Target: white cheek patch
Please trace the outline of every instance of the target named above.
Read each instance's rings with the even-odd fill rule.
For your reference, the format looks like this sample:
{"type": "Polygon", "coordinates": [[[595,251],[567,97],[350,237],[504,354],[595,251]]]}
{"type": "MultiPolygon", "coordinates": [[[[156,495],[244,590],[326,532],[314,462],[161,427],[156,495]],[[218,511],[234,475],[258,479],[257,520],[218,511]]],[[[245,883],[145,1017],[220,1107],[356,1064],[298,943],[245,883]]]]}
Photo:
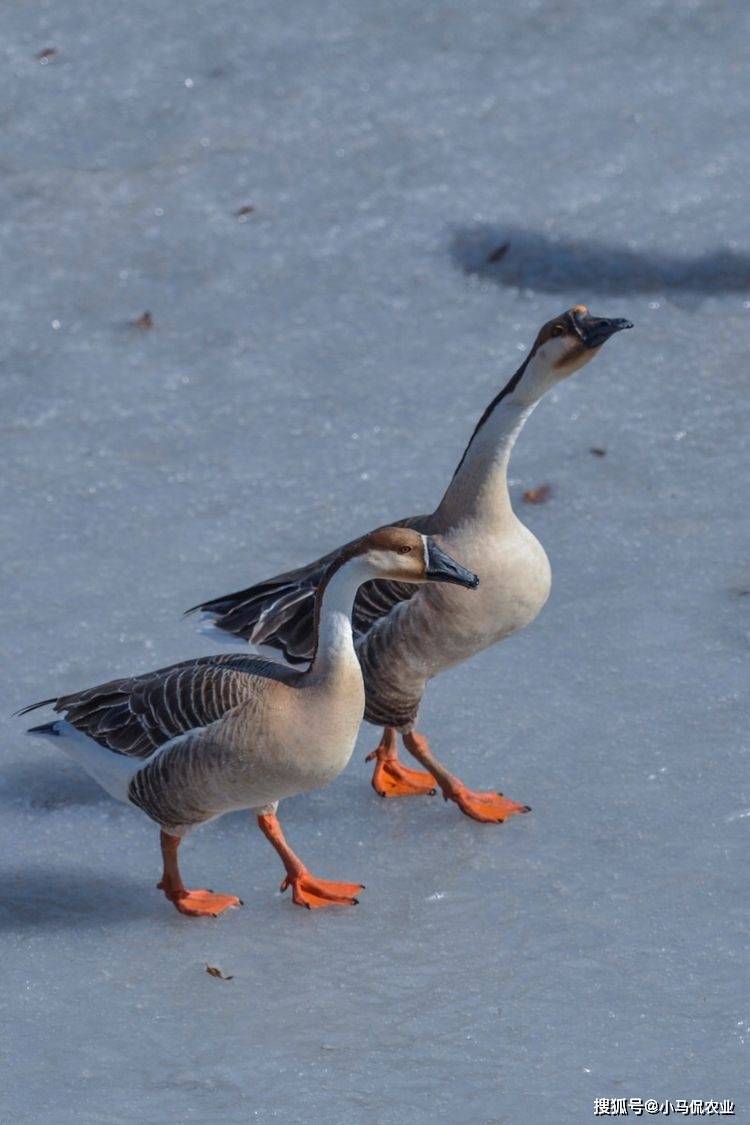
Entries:
{"type": "Polygon", "coordinates": [[[426,575],[429,568],[429,549],[427,540],[426,536],[423,535],[421,536],[423,548],[424,570],[426,575]]]}

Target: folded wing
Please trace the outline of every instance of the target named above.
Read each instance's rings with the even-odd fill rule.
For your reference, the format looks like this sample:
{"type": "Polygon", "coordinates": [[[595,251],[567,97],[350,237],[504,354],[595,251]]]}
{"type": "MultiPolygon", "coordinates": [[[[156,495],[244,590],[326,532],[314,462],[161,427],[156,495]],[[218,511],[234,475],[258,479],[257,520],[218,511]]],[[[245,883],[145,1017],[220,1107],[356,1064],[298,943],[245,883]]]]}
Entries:
{"type": "MultiPolygon", "coordinates": [[[[200,604],[187,612],[202,611],[213,618],[215,626],[255,645],[266,645],[280,650],[292,665],[311,661],[314,650],[314,607],[316,590],[328,566],[345,546],[303,567],[285,573],[245,589],[200,604]]],[[[418,589],[415,584],[378,580],[362,585],[356,597],[353,618],[354,635],[361,638],[380,619],[388,615],[397,604],[414,596],[418,589]]],[[[390,526],[410,527],[424,532],[427,517],[420,516],[402,520],[390,526]]]]}
{"type": "Polygon", "coordinates": [[[49,702],[76,729],[112,751],[134,758],[147,758],[160,746],[179,735],[214,722],[238,705],[249,701],[262,689],[264,680],[273,679],[292,683],[298,675],[278,663],[254,656],[226,654],[182,662],[144,675],[116,680],[25,708],[21,715],[49,702]]]}

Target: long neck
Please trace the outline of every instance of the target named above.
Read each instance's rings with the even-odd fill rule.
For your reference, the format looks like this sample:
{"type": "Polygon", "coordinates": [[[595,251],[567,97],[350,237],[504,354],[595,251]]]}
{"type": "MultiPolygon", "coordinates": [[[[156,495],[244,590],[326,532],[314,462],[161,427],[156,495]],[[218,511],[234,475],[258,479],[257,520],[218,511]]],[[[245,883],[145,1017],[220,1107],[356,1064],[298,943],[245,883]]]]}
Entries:
{"type": "Polygon", "coordinates": [[[488,407],[479,422],[449,486],[437,510],[438,517],[451,523],[458,523],[468,520],[478,520],[489,525],[497,524],[508,518],[512,511],[507,483],[507,471],[512,450],[521,430],[546,388],[540,387],[532,369],[533,361],[527,360],[506,386],[488,407]]]}
{"type": "Polygon", "coordinates": [[[352,624],[352,615],[354,600],[359,586],[365,578],[363,560],[355,558],[345,563],[324,579],[318,592],[316,606],[316,647],[309,674],[317,679],[335,675],[337,671],[359,665],[354,647],[352,624]]]}

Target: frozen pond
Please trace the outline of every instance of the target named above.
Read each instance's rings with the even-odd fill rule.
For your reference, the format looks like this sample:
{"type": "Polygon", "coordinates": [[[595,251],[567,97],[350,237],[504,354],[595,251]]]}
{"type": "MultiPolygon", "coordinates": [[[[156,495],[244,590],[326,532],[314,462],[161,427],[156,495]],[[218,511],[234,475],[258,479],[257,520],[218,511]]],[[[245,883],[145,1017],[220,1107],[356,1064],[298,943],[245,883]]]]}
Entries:
{"type": "Polygon", "coordinates": [[[441,3],[391,2],[86,4],[5,4],[2,209],[3,765],[0,771],[3,959],[1,1121],[47,1125],[241,1123],[581,1125],[599,1097],[735,1099],[738,1121],[749,1121],[747,668],[750,625],[747,444],[749,311],[747,7],[738,3],[441,3]],[[214,922],[180,918],[158,893],[158,832],[139,812],[118,806],[52,747],[26,738],[11,710],[41,697],[219,649],[179,617],[183,608],[305,561],[358,532],[436,503],[484,406],[512,373],[541,323],[575,301],[637,324],[536,410],[512,460],[513,496],[553,561],[553,597],[531,629],[432,684],[421,721],[437,752],[472,785],[497,787],[535,810],[501,827],[475,825],[438,799],[378,801],[362,759],[378,738],[366,727],[350,767],[329,790],[281,806],[288,837],[318,875],[366,883],[358,909],[308,914],[276,894],[282,866],[247,816],[230,816],[196,834],[185,849],[184,874],[195,884],[240,894],[246,907],[214,922]],[[551,483],[547,504],[522,505],[523,490],[551,483]],[[149,309],[154,328],[130,324],[149,309]],[[234,978],[209,977],[206,962],[234,978]]]}

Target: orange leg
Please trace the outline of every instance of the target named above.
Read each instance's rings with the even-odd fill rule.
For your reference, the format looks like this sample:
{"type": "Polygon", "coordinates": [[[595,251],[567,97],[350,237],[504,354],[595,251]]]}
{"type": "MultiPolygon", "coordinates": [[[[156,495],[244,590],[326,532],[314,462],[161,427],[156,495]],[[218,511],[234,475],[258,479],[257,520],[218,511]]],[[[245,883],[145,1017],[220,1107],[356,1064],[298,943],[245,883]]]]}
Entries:
{"type": "Polygon", "coordinates": [[[185,888],[179,869],[178,860],[179,837],[172,836],[162,831],[160,837],[163,865],[162,879],[157,885],[180,913],[191,916],[217,916],[228,908],[241,905],[241,900],[235,896],[214,893],[206,889],[190,890],[185,888]]]}
{"type": "Polygon", "coordinates": [[[385,726],[381,740],[377,748],[366,757],[366,761],[377,760],[371,783],[376,792],[382,797],[393,797],[425,794],[432,795],[436,794],[436,779],[433,774],[410,769],[402,765],[398,757],[396,728],[385,726]]]}
{"type": "Polygon", "coordinates": [[[413,731],[403,735],[404,745],[413,756],[434,775],[445,799],[454,801],[464,814],[475,820],[485,823],[500,823],[517,814],[527,813],[531,811],[529,806],[520,804],[505,797],[501,793],[489,792],[478,792],[470,789],[441,765],[433,755],[425,737],[413,731]]]}
{"type": "Polygon", "coordinates": [[[309,908],[318,908],[331,905],[355,905],[358,901],[355,894],[364,889],[364,885],[328,881],[316,878],[307,869],[287,843],[278,820],[275,814],[264,814],[257,817],[259,827],[281,858],[286,870],[286,876],[281,885],[282,892],[291,886],[294,903],[309,908]]]}

